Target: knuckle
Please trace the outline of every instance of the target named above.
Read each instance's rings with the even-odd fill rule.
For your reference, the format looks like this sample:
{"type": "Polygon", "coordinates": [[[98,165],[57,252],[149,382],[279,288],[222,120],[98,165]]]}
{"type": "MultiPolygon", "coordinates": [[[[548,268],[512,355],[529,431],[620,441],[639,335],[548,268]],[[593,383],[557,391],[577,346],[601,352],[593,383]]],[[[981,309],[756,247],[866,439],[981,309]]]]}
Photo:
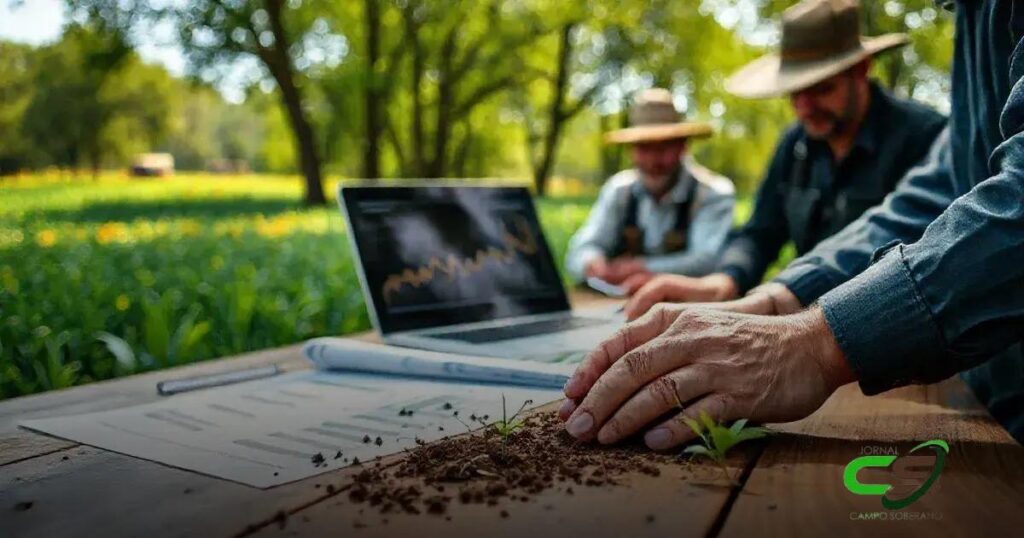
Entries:
{"type": "Polygon", "coordinates": [[[623,360],[626,369],[630,376],[634,378],[640,378],[645,376],[651,369],[653,359],[651,346],[639,348],[634,350],[625,356],[623,360]]]}
{"type": "Polygon", "coordinates": [[[663,376],[648,385],[648,390],[653,400],[660,403],[669,408],[676,407],[680,405],[677,387],[674,380],[668,376],[663,376]]]}

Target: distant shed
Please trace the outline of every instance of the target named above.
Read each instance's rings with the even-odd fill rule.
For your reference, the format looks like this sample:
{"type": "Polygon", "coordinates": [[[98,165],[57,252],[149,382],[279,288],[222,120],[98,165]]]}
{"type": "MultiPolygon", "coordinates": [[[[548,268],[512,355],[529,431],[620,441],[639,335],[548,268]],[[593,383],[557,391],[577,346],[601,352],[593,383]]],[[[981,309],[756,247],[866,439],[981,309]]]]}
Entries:
{"type": "Polygon", "coordinates": [[[166,176],[174,174],[174,157],[168,153],[146,153],[137,155],[133,161],[131,168],[131,175],[139,177],[166,176]]]}

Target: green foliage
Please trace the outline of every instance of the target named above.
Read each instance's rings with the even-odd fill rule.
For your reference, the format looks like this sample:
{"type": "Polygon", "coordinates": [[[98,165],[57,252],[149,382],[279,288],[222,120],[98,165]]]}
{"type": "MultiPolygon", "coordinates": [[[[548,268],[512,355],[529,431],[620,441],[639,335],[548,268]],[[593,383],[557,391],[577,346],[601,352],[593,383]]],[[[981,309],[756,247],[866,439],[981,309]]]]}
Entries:
{"type": "MultiPolygon", "coordinates": [[[[0,307],[0,399],[297,342],[317,336],[348,334],[370,328],[340,213],[336,207],[306,211],[297,205],[300,184],[294,178],[191,176],[156,181],[136,181],[109,176],[88,183],[39,177],[0,183],[0,307]]],[[[585,219],[592,198],[538,200],[540,217],[559,267],[570,235],[585,219]]]]}
{"type": "MultiPolygon", "coordinates": [[[[103,70],[82,67],[110,65],[129,44],[124,36],[145,34],[159,20],[178,32],[191,76],[211,85],[236,68],[267,62],[274,40],[268,10],[279,5],[291,63],[326,171],[352,176],[360,175],[367,145],[367,98],[372,92],[380,108],[380,176],[530,177],[540,152],[554,96],[561,29],[572,26],[572,48],[563,110],[578,112],[566,119],[553,168],[554,176],[581,178],[594,185],[630,163],[626,150],[601,144],[602,132],[622,126],[634,91],[654,84],[672,87],[689,118],[713,122],[717,135],[691,147],[699,161],[733,179],[741,193],[753,193],[780,132],[793,118],[785,99],[744,101],[723,92],[726,75],[777,45],[779,16],[792,0],[571,0],[567,2],[464,0],[454,3],[437,0],[326,2],[321,0],[169,3],[152,1],[80,0],[68,3],[76,21],[59,44],[38,50],[6,45],[0,60],[0,126],[22,124],[24,136],[0,139],[0,159],[18,166],[91,161],[81,148],[87,137],[78,126],[110,124],[97,139],[104,166],[122,166],[127,155],[145,149],[173,151],[181,169],[200,169],[215,159],[242,159],[256,171],[294,172],[298,158],[292,124],[283,110],[273,74],[265,67],[240,104],[227,104],[204,84],[137,84],[141,88],[155,88],[153,111],[167,115],[162,127],[137,106],[95,107],[90,104],[116,97],[129,104],[138,100],[97,90],[103,70]],[[378,12],[379,56],[371,62],[369,43],[371,6],[378,12]],[[110,121],[97,123],[81,116],[106,110],[110,121]],[[69,77],[40,76],[26,65],[51,73],[69,73],[69,77]],[[57,95],[70,96],[82,106],[71,107],[57,95]]],[[[900,31],[909,33],[913,46],[879,56],[872,74],[899,92],[939,106],[946,104],[953,29],[951,17],[928,0],[862,2],[864,34],[872,35],[900,31]]],[[[148,77],[131,53],[111,78],[131,85],[148,77]]]]}
{"type": "Polygon", "coordinates": [[[771,433],[766,427],[746,427],[747,419],[741,419],[736,421],[729,427],[719,423],[702,409],[699,415],[699,421],[689,417],[681,417],[681,421],[687,425],[699,438],[703,444],[689,446],[684,449],[684,453],[709,458],[721,468],[725,476],[730,479],[725,463],[727,452],[736,445],[742,442],[765,437],[771,433]]]}

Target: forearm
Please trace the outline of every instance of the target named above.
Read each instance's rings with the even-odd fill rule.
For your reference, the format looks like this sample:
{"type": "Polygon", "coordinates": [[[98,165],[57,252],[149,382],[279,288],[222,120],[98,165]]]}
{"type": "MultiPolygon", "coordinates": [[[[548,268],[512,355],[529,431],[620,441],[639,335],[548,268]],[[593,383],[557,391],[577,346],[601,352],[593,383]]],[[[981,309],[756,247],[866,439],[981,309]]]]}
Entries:
{"type": "Polygon", "coordinates": [[[910,170],[897,187],[880,205],[870,210],[837,234],[820,243],[813,250],[792,263],[772,280],[784,285],[792,291],[804,305],[809,305],[825,293],[861,273],[871,264],[879,249],[894,242],[912,243],[922,236],[927,226],[947,208],[955,197],[951,168],[948,129],[944,129],[932,147],[926,160],[920,165],[910,170]]]}

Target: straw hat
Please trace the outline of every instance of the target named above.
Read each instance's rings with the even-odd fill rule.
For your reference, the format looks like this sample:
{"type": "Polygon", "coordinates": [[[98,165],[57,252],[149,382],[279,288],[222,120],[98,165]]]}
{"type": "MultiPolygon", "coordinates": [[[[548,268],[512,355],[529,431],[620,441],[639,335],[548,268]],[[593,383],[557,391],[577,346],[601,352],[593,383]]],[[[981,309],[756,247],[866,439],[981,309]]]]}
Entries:
{"type": "Polygon", "coordinates": [[[782,37],[780,51],[762,57],[745,66],[727,80],[725,86],[727,91],[741,97],[754,98],[771,97],[788,94],[810,87],[855,65],[866,58],[909,43],[909,38],[904,34],[887,34],[875,37],[860,36],[859,3],[855,0],[805,0],[785,10],[782,17],[782,37]]]}
{"type": "Polygon", "coordinates": [[[690,138],[705,138],[712,134],[711,124],[696,122],[685,122],[684,117],[674,106],[671,93],[667,89],[656,88],[642,91],[637,96],[629,114],[630,127],[609,132],[605,136],[605,142],[611,144],[628,144],[690,138]]]}

